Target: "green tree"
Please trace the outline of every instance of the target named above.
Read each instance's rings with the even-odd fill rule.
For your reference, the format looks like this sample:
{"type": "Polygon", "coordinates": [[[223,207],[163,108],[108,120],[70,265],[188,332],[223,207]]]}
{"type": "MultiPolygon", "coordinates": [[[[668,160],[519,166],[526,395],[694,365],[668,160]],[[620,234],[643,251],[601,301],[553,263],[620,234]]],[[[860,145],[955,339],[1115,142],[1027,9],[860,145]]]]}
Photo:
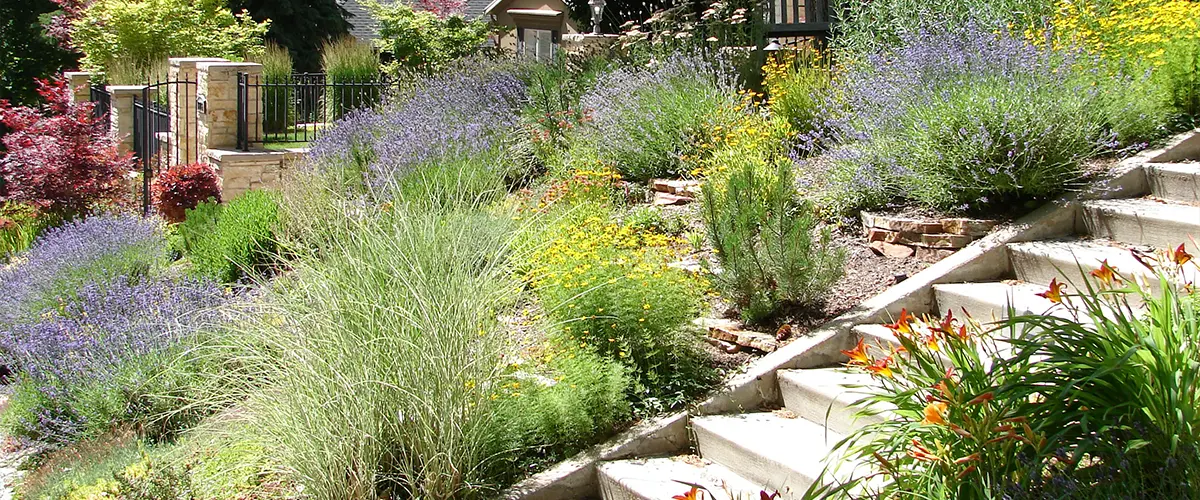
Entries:
{"type": "Polygon", "coordinates": [[[321,70],[320,48],[325,43],[346,35],[350,26],[345,18],[346,13],[336,0],[229,0],[229,7],[236,12],[246,9],[256,21],[272,20],[272,25],[267,34],[267,39],[287,48],[291,54],[297,71],[314,72],[321,70]]]}
{"type": "Polygon", "coordinates": [[[225,57],[235,59],[260,55],[263,49],[263,39],[269,28],[269,22],[255,22],[246,12],[232,13],[222,0],[95,0],[73,24],[72,44],[84,54],[84,66],[102,70],[118,60],[148,67],[170,56],[225,57]]]}
{"type": "Polygon", "coordinates": [[[41,25],[41,18],[57,10],[57,6],[50,0],[0,0],[0,99],[6,99],[18,104],[28,105],[38,100],[34,78],[47,78],[64,69],[74,66],[78,60],[78,55],[59,48],[54,40],[46,36],[41,25]]]}
{"type": "Polygon", "coordinates": [[[432,74],[442,70],[449,62],[478,52],[487,38],[490,26],[484,21],[469,21],[458,15],[441,18],[432,12],[414,9],[408,5],[399,2],[385,5],[375,1],[366,3],[379,24],[379,38],[377,44],[381,51],[390,53],[395,59],[385,69],[388,73],[395,74],[410,71],[432,74]]]}

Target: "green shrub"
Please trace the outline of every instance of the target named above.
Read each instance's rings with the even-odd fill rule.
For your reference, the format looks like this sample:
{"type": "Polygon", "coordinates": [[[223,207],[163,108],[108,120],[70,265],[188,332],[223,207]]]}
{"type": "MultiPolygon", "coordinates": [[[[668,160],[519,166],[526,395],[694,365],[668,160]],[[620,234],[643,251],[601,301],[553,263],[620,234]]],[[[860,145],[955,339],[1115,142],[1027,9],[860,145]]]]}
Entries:
{"type": "Polygon", "coordinates": [[[1200,37],[1182,37],[1173,41],[1167,45],[1163,58],[1164,64],[1155,69],[1155,77],[1160,81],[1163,88],[1168,89],[1171,103],[1180,111],[1193,118],[1200,116],[1200,37]]]}
{"type": "Polygon", "coordinates": [[[73,22],[72,46],[84,54],[83,64],[91,69],[104,70],[115,60],[124,59],[141,68],[149,67],[156,61],[172,56],[244,58],[257,55],[262,49],[263,38],[268,30],[269,22],[255,23],[247,13],[234,14],[219,0],[99,0],[89,3],[81,16],[73,22]]]}
{"type": "Polygon", "coordinates": [[[703,218],[720,268],[711,277],[718,290],[738,307],[744,319],[755,323],[767,320],[788,307],[817,304],[843,273],[845,251],[833,245],[828,228],[818,231],[813,206],[797,194],[791,162],[782,161],[772,166],[758,159],[742,157],[740,164],[732,165],[728,177],[708,181],[702,186],[703,218]]]}
{"type": "Polygon", "coordinates": [[[539,465],[548,465],[567,458],[611,434],[617,426],[630,418],[630,407],[626,398],[630,381],[623,364],[581,349],[569,349],[548,353],[549,381],[541,381],[526,377],[514,378],[502,385],[498,395],[501,402],[496,425],[506,428],[505,439],[497,453],[509,454],[516,449],[521,463],[504,465],[510,468],[509,473],[521,473],[539,465]]]}
{"type": "Polygon", "coordinates": [[[270,86],[263,89],[263,125],[265,133],[275,133],[285,131],[288,126],[294,122],[294,89],[292,85],[293,63],[290,52],[286,49],[273,42],[268,42],[260,61],[262,65],[262,82],[270,86]]]}
{"type": "Polygon", "coordinates": [[[639,205],[630,210],[623,218],[622,222],[625,226],[640,232],[655,232],[672,235],[681,235],[687,227],[687,223],[683,216],[677,213],[664,214],[660,207],[649,205],[639,205]]]}
{"type": "Polygon", "coordinates": [[[39,214],[34,208],[24,205],[13,203],[0,203],[0,265],[7,262],[13,256],[28,249],[36,238],[45,230],[55,225],[56,218],[48,214],[39,214]]]}
{"type": "Polygon", "coordinates": [[[487,38],[489,27],[485,21],[475,20],[469,21],[458,15],[440,17],[432,12],[416,9],[402,2],[383,3],[372,1],[367,4],[379,25],[377,44],[382,51],[390,53],[394,59],[385,69],[388,74],[399,77],[404,73],[414,72],[427,75],[432,75],[444,70],[451,62],[479,52],[487,38]]]}
{"type": "Polygon", "coordinates": [[[326,120],[333,121],[356,109],[373,107],[378,104],[381,96],[381,88],[376,85],[380,78],[380,62],[378,54],[370,43],[350,37],[344,37],[322,45],[322,65],[326,79],[325,98],[326,120]]]}
{"type": "Polygon", "coordinates": [[[953,2],[922,2],[918,0],[877,0],[869,2],[843,0],[830,3],[836,19],[833,47],[839,51],[847,51],[851,57],[881,52],[900,45],[903,37],[917,35],[920,31],[935,25],[963,26],[972,23],[980,24],[985,30],[1004,29],[1020,32],[1027,28],[1040,28],[1056,7],[1054,0],[968,0],[953,2]]]}
{"type": "Polygon", "coordinates": [[[189,218],[196,214],[195,230],[185,222],[185,238],[194,275],[229,283],[248,273],[260,272],[274,261],[276,246],[275,234],[279,226],[278,205],[273,195],[264,191],[250,191],[235,199],[219,210],[215,225],[209,221],[214,208],[203,206],[212,204],[208,201],[188,214],[189,218]],[[195,234],[206,227],[212,228],[205,233],[195,234]],[[195,235],[188,240],[189,233],[195,235]]]}
{"type": "Polygon", "coordinates": [[[589,216],[581,220],[564,219],[552,232],[549,243],[534,253],[531,278],[535,290],[547,310],[547,316],[561,324],[559,338],[563,345],[581,345],[628,366],[632,377],[631,399],[640,411],[677,408],[709,385],[713,374],[707,358],[698,347],[699,339],[684,327],[698,314],[702,296],[698,283],[684,272],[668,267],[671,239],[665,235],[640,233],[630,228],[608,223],[600,216],[589,216]]]}

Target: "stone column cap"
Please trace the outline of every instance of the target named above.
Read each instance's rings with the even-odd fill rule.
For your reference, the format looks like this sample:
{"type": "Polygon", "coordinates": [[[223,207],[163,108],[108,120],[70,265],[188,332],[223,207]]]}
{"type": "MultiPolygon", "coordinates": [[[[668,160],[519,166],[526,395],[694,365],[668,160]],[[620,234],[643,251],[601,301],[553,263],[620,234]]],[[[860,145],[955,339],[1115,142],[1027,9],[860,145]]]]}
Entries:
{"type": "Polygon", "coordinates": [[[260,63],[246,62],[215,61],[211,61],[207,62],[197,62],[196,66],[199,69],[254,69],[261,70],[262,66],[260,63]]]}
{"type": "Polygon", "coordinates": [[[195,67],[198,63],[213,62],[230,62],[226,59],[222,58],[196,57],[180,57],[178,58],[169,58],[169,64],[173,67],[179,67],[186,66],[195,67]]]}
{"type": "Polygon", "coordinates": [[[149,86],[145,85],[110,85],[105,88],[111,94],[139,94],[149,86]]]}
{"type": "Polygon", "coordinates": [[[104,73],[100,72],[80,71],[68,71],[63,73],[64,76],[68,78],[81,77],[90,77],[100,75],[104,73]]]}

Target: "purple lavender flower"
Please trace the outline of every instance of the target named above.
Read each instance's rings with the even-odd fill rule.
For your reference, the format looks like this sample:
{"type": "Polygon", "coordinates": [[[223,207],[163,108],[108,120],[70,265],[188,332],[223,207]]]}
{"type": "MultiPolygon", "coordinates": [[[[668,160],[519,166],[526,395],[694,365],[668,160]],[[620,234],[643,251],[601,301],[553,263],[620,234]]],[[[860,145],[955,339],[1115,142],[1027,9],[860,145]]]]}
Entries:
{"type": "Polygon", "coordinates": [[[152,268],[164,265],[167,260],[167,248],[161,220],[133,215],[97,215],[47,231],[28,251],[0,270],[0,329],[16,322],[41,302],[55,299],[54,295],[71,291],[77,282],[99,276],[120,276],[145,273],[152,268]]]}
{"type": "Polygon", "coordinates": [[[734,73],[728,64],[711,61],[698,55],[676,54],[665,60],[646,67],[620,67],[600,76],[591,89],[581,99],[581,108],[592,115],[593,124],[585,137],[600,153],[604,159],[615,164],[626,177],[642,180],[654,177],[680,173],[680,156],[693,146],[693,136],[709,125],[709,120],[719,107],[735,104],[738,87],[734,73]]]}
{"type": "Polygon", "coordinates": [[[364,169],[364,181],[378,193],[390,183],[422,165],[447,157],[475,157],[498,146],[502,134],[517,124],[520,107],[526,102],[526,87],[511,71],[491,70],[482,72],[458,71],[421,81],[407,97],[377,110],[368,110],[356,112],[339,121],[332,130],[314,143],[312,151],[313,164],[338,168],[357,165],[364,169]]]}
{"type": "Polygon", "coordinates": [[[24,433],[45,441],[59,441],[71,438],[87,425],[86,416],[79,414],[75,403],[79,391],[106,392],[119,399],[127,389],[118,386],[118,377],[133,370],[135,382],[141,384],[153,377],[165,362],[161,357],[202,328],[213,325],[218,319],[214,309],[222,300],[223,292],[213,283],[150,278],[132,282],[126,276],[85,282],[70,298],[0,332],[0,352],[6,365],[17,369],[19,383],[34,387],[43,401],[32,415],[25,415],[24,433]]]}

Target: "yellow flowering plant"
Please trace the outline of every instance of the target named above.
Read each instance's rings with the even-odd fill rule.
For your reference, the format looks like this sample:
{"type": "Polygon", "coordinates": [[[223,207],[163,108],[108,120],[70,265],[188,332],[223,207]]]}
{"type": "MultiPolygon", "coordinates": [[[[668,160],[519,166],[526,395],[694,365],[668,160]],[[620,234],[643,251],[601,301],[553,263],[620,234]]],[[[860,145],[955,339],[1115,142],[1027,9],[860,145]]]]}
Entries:
{"type": "MultiPolygon", "coordinates": [[[[1200,112],[1200,12],[1200,3],[1188,0],[1115,0],[1111,2],[1084,2],[1060,0],[1050,26],[1054,34],[1052,42],[1059,46],[1080,46],[1103,57],[1116,64],[1150,69],[1170,94],[1173,104],[1182,111],[1193,116],[1200,112]]],[[[1026,32],[1033,39],[1045,39],[1045,33],[1039,30],[1030,30],[1026,32]]]]}
{"type": "Polygon", "coordinates": [[[698,348],[698,340],[683,332],[685,325],[697,315],[702,297],[703,283],[690,273],[668,266],[686,251],[686,242],[680,238],[615,223],[598,214],[584,218],[565,219],[552,228],[548,242],[533,252],[527,280],[545,307],[547,316],[556,324],[558,343],[594,351],[629,367],[634,382],[632,391],[636,405],[674,408],[711,380],[710,368],[698,348]]]}
{"type": "Polygon", "coordinates": [[[764,77],[763,83],[767,96],[767,105],[772,114],[784,118],[797,132],[807,132],[815,127],[822,94],[826,92],[832,80],[832,70],[827,56],[810,47],[805,47],[798,50],[782,52],[769,57],[762,69],[764,77]]]}

